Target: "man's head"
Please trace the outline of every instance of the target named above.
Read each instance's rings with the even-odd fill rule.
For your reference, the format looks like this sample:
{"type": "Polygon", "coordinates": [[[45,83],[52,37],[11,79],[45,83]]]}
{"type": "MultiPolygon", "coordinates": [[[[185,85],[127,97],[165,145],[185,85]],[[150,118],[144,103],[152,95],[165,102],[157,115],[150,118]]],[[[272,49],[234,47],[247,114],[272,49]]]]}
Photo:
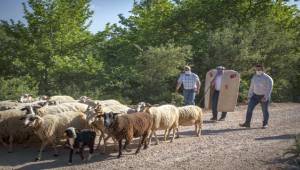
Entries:
{"type": "Polygon", "coordinates": [[[191,74],[191,67],[187,65],[184,67],[184,70],[185,74],[191,74]]]}
{"type": "Polygon", "coordinates": [[[262,75],[264,70],[264,69],[263,65],[260,64],[256,64],[255,66],[255,70],[257,75],[262,75]]]}
{"type": "Polygon", "coordinates": [[[218,66],[216,67],[217,71],[217,74],[223,74],[225,69],[226,68],[222,66],[218,66]]]}

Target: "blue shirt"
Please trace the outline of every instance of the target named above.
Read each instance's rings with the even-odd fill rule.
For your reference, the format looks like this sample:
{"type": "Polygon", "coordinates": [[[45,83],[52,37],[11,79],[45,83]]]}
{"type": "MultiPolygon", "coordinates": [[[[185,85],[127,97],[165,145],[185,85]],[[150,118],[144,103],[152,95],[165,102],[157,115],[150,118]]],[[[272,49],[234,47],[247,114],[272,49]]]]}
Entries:
{"type": "Polygon", "coordinates": [[[181,74],[178,80],[178,83],[183,84],[184,89],[188,90],[189,89],[196,89],[197,87],[196,83],[197,83],[198,80],[200,83],[199,77],[194,73],[188,74],[182,73],[184,74],[181,74]]]}

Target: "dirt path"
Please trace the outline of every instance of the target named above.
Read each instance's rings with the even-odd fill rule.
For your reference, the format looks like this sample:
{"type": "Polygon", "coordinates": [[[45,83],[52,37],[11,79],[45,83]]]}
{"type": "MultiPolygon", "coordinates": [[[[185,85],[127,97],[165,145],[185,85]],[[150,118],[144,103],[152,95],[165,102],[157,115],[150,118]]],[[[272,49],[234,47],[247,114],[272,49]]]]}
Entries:
{"type": "Polygon", "coordinates": [[[261,129],[262,123],[262,113],[259,105],[255,111],[250,129],[239,128],[238,123],[244,122],[246,106],[239,106],[235,112],[228,114],[227,120],[223,122],[213,123],[209,123],[210,114],[204,114],[204,127],[200,138],[194,136],[194,127],[184,127],[180,128],[180,133],[181,137],[172,143],[166,142],[161,142],[160,145],[152,145],[146,150],[141,150],[140,154],[134,156],[135,144],[130,146],[134,149],[128,153],[124,152],[124,156],[119,159],[116,158],[117,152],[113,150],[112,145],[109,149],[109,154],[104,155],[97,151],[90,163],[85,164],[80,161],[78,155],[74,155],[74,163],[71,167],[67,165],[68,153],[66,149],[60,148],[60,157],[52,157],[53,152],[51,148],[47,149],[43,154],[43,161],[37,162],[32,161],[37,154],[38,146],[25,149],[20,147],[16,148],[14,153],[8,154],[2,147],[0,150],[0,169],[50,169],[54,168],[61,169],[156,169],[238,169],[279,169],[286,168],[286,166],[281,158],[286,148],[290,147],[294,143],[293,135],[300,132],[300,104],[290,103],[273,103],[270,108],[270,127],[267,129],[261,129]]]}

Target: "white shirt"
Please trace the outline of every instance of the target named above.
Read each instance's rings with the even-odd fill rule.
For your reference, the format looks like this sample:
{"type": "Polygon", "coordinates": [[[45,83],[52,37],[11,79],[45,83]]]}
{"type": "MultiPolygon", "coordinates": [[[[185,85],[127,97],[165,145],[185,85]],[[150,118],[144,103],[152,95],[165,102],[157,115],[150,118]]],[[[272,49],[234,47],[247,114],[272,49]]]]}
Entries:
{"type": "Polygon", "coordinates": [[[248,98],[252,97],[254,93],[255,94],[260,95],[264,95],[264,97],[268,100],[270,99],[273,86],[273,80],[270,76],[265,73],[261,74],[263,75],[254,75],[251,80],[250,89],[249,88],[248,98]]]}
{"type": "Polygon", "coordinates": [[[221,89],[222,79],[222,75],[217,75],[215,79],[215,90],[220,91],[221,89]]]}

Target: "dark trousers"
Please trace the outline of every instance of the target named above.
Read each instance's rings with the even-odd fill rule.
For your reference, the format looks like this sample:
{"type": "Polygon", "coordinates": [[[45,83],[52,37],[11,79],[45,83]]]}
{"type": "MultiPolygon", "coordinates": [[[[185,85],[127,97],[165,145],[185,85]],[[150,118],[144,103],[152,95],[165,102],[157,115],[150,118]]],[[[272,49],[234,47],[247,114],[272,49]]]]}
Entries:
{"type": "MultiPolygon", "coordinates": [[[[218,112],[217,110],[218,102],[219,94],[220,92],[216,90],[214,90],[212,98],[212,110],[213,118],[216,118],[217,119],[218,112]]],[[[225,118],[227,114],[227,112],[222,112],[221,118],[225,118]]]]}
{"type": "Polygon", "coordinates": [[[268,105],[269,107],[269,101],[263,102],[261,101],[263,97],[263,95],[258,95],[254,94],[250,99],[250,102],[249,100],[246,116],[246,123],[249,124],[250,124],[254,108],[255,108],[258,103],[262,103],[261,104],[263,115],[263,125],[267,125],[268,124],[269,116],[268,105]]]}

